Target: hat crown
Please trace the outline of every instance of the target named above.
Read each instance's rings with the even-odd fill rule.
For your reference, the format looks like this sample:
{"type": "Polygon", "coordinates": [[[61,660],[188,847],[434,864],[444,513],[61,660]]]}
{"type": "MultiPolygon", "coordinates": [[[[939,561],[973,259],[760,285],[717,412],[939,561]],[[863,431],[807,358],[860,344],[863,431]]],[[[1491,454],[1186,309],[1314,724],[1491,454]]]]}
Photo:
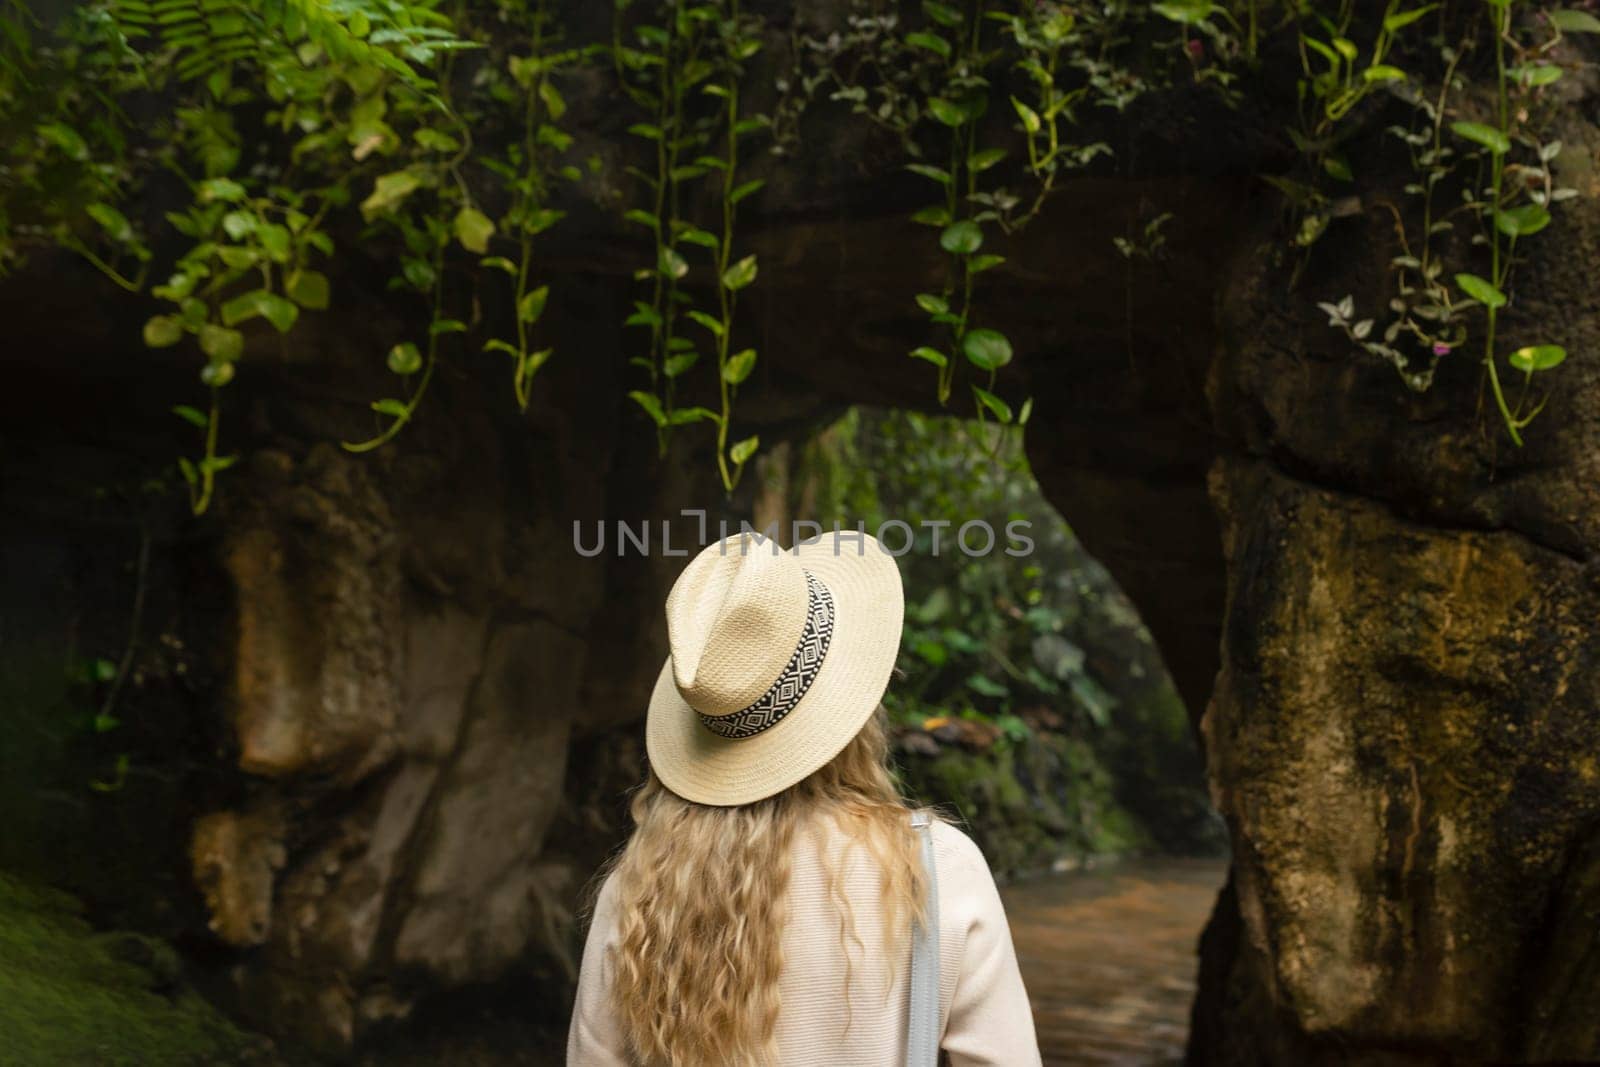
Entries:
{"type": "Polygon", "coordinates": [[[666,617],[674,681],[684,700],[699,713],[710,716],[727,716],[750,706],[774,684],[793,655],[808,616],[807,574],[796,557],[768,539],[742,534],[723,540],[720,551],[701,552],[679,577],[666,600],[666,617]]]}

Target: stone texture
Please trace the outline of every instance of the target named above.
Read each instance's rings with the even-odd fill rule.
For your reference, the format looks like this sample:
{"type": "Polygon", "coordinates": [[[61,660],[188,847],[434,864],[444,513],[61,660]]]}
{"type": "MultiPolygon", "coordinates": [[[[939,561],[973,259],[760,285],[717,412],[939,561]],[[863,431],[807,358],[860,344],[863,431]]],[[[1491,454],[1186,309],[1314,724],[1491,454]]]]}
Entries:
{"type": "Polygon", "coordinates": [[[241,770],[264,778],[331,770],[356,780],[391,756],[396,705],[397,636],[391,626],[399,596],[399,575],[392,552],[391,521],[385,500],[373,490],[366,468],[328,445],[319,445],[298,468],[288,456],[268,451],[254,458],[256,494],[233,520],[222,558],[236,590],[234,718],[241,770]]]}
{"type": "MultiPolygon", "coordinates": [[[[1235,884],[1246,937],[1266,964],[1273,999],[1308,1037],[1333,1039],[1341,1048],[1415,1046],[1457,1056],[1517,1057],[1530,1006],[1519,994],[1550,943],[1594,940],[1579,914],[1552,926],[1562,874],[1600,815],[1599,641],[1592,635],[1600,591],[1592,570],[1516,535],[1431,529],[1398,519],[1381,505],[1293,482],[1260,463],[1220,466],[1217,481],[1232,575],[1221,675],[1204,727],[1216,800],[1235,831],[1235,884]]],[[[1539,1035],[1545,1047],[1566,1060],[1600,1056],[1591,1026],[1539,1035]]],[[[1549,990],[1556,1005],[1594,993],[1570,973],[1549,990]]]]}
{"type": "Polygon", "coordinates": [[[275,874],[286,862],[282,822],[275,811],[261,811],[249,813],[215,812],[196,821],[191,838],[190,860],[196,884],[202,891],[210,916],[210,928],[223,941],[238,948],[263,944],[271,929],[275,874]]]}

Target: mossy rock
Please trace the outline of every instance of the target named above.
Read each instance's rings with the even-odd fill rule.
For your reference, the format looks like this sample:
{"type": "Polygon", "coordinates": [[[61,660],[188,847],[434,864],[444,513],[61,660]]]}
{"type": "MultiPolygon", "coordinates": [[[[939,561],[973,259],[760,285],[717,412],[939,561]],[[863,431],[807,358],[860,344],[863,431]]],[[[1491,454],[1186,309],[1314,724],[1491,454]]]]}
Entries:
{"type": "Polygon", "coordinates": [[[35,887],[0,872],[0,1032],[5,1061],[22,1067],[68,1065],[88,1067],[132,1067],[264,1063],[262,1040],[239,1031],[197,994],[182,988],[180,962],[166,943],[133,934],[97,934],[80,916],[76,900],[64,894],[35,887]]]}

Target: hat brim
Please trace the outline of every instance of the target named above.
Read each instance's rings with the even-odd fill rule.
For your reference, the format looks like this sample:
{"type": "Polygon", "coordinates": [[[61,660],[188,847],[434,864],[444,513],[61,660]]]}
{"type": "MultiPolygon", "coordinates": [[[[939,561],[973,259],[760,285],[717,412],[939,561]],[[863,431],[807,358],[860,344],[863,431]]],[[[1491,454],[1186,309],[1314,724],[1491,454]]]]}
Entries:
{"type": "Polygon", "coordinates": [[[827,764],[854,738],[880,704],[898,655],[904,612],[902,584],[896,560],[869,536],[851,533],[835,539],[832,533],[791,550],[801,564],[825,584],[835,600],[834,630],[821,668],[796,707],[774,726],[747,738],[726,739],[706,728],[676,688],[670,656],[660,672],[649,705],[646,724],[646,748],[651,767],[665,787],[687,800],[716,807],[748,804],[783,791],[827,764]]]}

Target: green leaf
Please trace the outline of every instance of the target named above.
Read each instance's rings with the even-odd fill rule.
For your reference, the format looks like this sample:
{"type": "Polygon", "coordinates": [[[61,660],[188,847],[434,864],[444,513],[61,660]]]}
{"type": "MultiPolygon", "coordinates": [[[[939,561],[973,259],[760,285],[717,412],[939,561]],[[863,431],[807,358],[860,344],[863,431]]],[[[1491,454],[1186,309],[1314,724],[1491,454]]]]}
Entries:
{"type": "Polygon", "coordinates": [[[627,128],[627,132],[651,140],[661,140],[663,136],[662,130],[657,126],[645,123],[637,123],[627,128]]]}
{"type": "Polygon", "coordinates": [[[1353,180],[1353,175],[1348,164],[1342,157],[1330,155],[1324,158],[1323,163],[1324,170],[1334,179],[1348,182],[1353,180]]]}
{"type": "Polygon", "coordinates": [[[410,413],[405,403],[397,398],[384,398],[371,402],[370,407],[375,412],[403,420],[409,418],[410,413]]]}
{"type": "Polygon", "coordinates": [[[223,325],[232,326],[259,315],[266,318],[282,333],[292,327],[298,316],[299,310],[293,303],[265,289],[258,289],[240,295],[224,303],[220,309],[223,325]]]}
{"type": "Polygon", "coordinates": [[[420,178],[414,173],[408,170],[385,174],[376,179],[372,193],[361,203],[360,209],[364,218],[369,221],[392,210],[420,186],[420,178]]]}
{"type": "Polygon", "coordinates": [[[932,115],[941,123],[952,128],[961,126],[969,118],[966,110],[960,105],[944,99],[936,97],[928,99],[928,108],[932,115]]]}
{"type": "Polygon", "coordinates": [[[968,168],[975,173],[979,173],[991,168],[1003,160],[1006,155],[1005,149],[995,148],[990,148],[973,153],[968,160],[968,168]]]}
{"type": "Polygon", "coordinates": [[[651,393],[635,390],[628,394],[651,418],[657,426],[664,426],[667,422],[666,416],[657,397],[651,393]]]}
{"type": "Polygon", "coordinates": [[[724,324],[718,319],[700,310],[691,310],[687,312],[687,317],[704,327],[715,336],[720,337],[725,331],[724,324]]]}
{"type": "Polygon", "coordinates": [[[76,161],[86,161],[89,156],[87,145],[79,134],[72,128],[60,123],[47,123],[37,127],[35,131],[40,138],[58,147],[70,158],[76,161]]]}
{"type": "Polygon", "coordinates": [[[1576,10],[1557,10],[1548,13],[1551,24],[1564,33],[1600,33],[1600,19],[1587,12],[1576,10]]]}
{"type": "Polygon", "coordinates": [[[919,307],[930,314],[944,314],[949,313],[949,304],[946,298],[934,294],[918,293],[915,298],[919,307]]]}
{"type": "Polygon", "coordinates": [[[1511,146],[1508,137],[1500,129],[1481,123],[1463,120],[1450,123],[1452,131],[1462,138],[1476,143],[1488,149],[1496,155],[1502,155],[1508,152],[1511,146]]]}
{"type": "Polygon", "coordinates": [[[1348,62],[1353,65],[1359,54],[1357,47],[1353,42],[1346,38],[1336,37],[1332,42],[1334,49],[1348,62]]]}
{"type": "Polygon", "coordinates": [[[946,59],[950,58],[953,50],[948,40],[929,32],[914,32],[905,37],[905,43],[931,51],[946,59]]]}
{"type": "Polygon", "coordinates": [[[735,465],[741,466],[755,453],[759,446],[759,436],[751,436],[732,445],[729,451],[729,457],[735,465]]]}
{"type": "Polygon", "coordinates": [[[225,363],[238,359],[242,353],[243,345],[243,335],[237,330],[206,323],[199,328],[199,341],[202,351],[214,361],[225,363]]]}
{"type": "Polygon", "coordinates": [[[565,101],[557,90],[547,79],[546,80],[540,83],[538,91],[540,99],[544,104],[552,121],[559,121],[562,117],[566,110],[565,101]]]}
{"type": "Polygon", "coordinates": [[[281,333],[286,333],[298,319],[299,309],[294,303],[277,294],[268,292],[258,299],[259,313],[264,317],[281,333]]]}
{"type": "Polygon", "coordinates": [[[687,273],[689,268],[687,262],[680,253],[669,247],[663,246],[660,250],[658,261],[658,270],[662,275],[674,279],[682,279],[687,273]]]}
{"type": "Polygon", "coordinates": [[[916,223],[942,227],[948,225],[952,219],[949,209],[943,205],[932,205],[920,209],[911,216],[911,220],[916,223]]]}
{"type": "Polygon", "coordinates": [[[234,363],[230,361],[214,361],[201,368],[200,377],[203,383],[213,388],[222,388],[232,381],[235,375],[234,363]]]}
{"type": "Polygon", "coordinates": [[[176,405],[170,409],[176,415],[197,428],[204,429],[209,425],[209,418],[207,414],[189,405],[176,405]]]}
{"type": "Polygon", "coordinates": [[[715,234],[697,227],[689,226],[678,232],[677,236],[678,240],[683,241],[716,250],[720,245],[720,241],[715,234]]]}
{"type": "Polygon", "coordinates": [[[456,215],[454,221],[454,232],[462,247],[468,251],[482,255],[487,251],[488,244],[495,231],[495,225],[485,214],[471,207],[463,207],[456,215]]]}
{"type": "Polygon", "coordinates": [[[1363,80],[1367,82],[1384,82],[1405,80],[1407,76],[1403,70],[1391,65],[1379,64],[1367,68],[1362,73],[1363,80]]]}
{"type": "Polygon", "coordinates": [[[948,171],[931,165],[916,163],[906,165],[906,169],[918,174],[946,185],[952,183],[952,177],[948,171]]]}
{"type": "Polygon", "coordinates": [[[509,275],[515,276],[517,272],[517,267],[515,263],[506,257],[495,256],[497,257],[487,257],[480,260],[480,266],[487,269],[494,269],[502,271],[509,275]]]}
{"type": "Polygon", "coordinates": [[[623,216],[625,220],[637,223],[653,229],[658,225],[657,215],[643,209],[635,208],[627,211],[623,216]]]}
{"type": "Polygon", "coordinates": [[[408,376],[421,369],[423,360],[417,345],[412,342],[403,342],[393,346],[387,355],[386,362],[388,369],[397,375],[408,376]]]}
{"type": "Polygon", "coordinates": [[[526,323],[536,322],[540,317],[546,305],[550,288],[546,285],[537,288],[523,295],[518,304],[518,311],[519,321],[526,323]]]}
{"type": "Polygon", "coordinates": [[[1562,346],[1550,344],[1522,347],[1509,355],[1508,360],[1514,368],[1525,371],[1530,374],[1555,367],[1566,359],[1567,353],[1562,346]]]}
{"type": "Polygon", "coordinates": [[[734,188],[729,194],[728,199],[731,204],[737,204],[749,196],[760,190],[765,185],[765,179],[753,179],[734,188]]]}
{"type": "Polygon", "coordinates": [[[225,233],[232,239],[236,241],[241,240],[256,229],[259,221],[256,215],[249,211],[235,210],[225,214],[222,219],[222,227],[225,233]]]}
{"type": "Polygon", "coordinates": [[[123,244],[133,238],[133,230],[127,218],[116,208],[104,203],[90,203],[85,209],[87,213],[107,234],[113,240],[123,244]]]}
{"type": "Polygon", "coordinates": [[[928,346],[920,346],[910,352],[910,357],[922,359],[944,369],[948,364],[948,358],[943,352],[928,346]]]}
{"type": "Polygon", "coordinates": [[[1009,363],[1013,356],[1011,344],[1004,334],[992,329],[975,329],[968,332],[962,339],[962,349],[969,362],[982,369],[992,371],[1009,363]]]}
{"type": "Polygon", "coordinates": [[[972,390],[975,397],[984,407],[990,410],[1001,423],[1008,424],[1012,421],[1013,415],[1009,405],[999,397],[992,393],[976,386],[972,386],[972,390]]]}
{"type": "Polygon", "coordinates": [[[330,301],[330,286],[328,278],[322,273],[311,270],[297,270],[288,276],[285,287],[288,296],[303,308],[318,310],[327,309],[330,301]]]}
{"type": "Polygon", "coordinates": [[[290,254],[291,236],[287,228],[278,224],[265,224],[258,227],[256,235],[263,248],[274,261],[281,263],[287,262],[290,254]]]}
{"type": "Polygon", "coordinates": [[[967,268],[970,273],[976,273],[988,270],[1005,262],[1005,256],[991,254],[975,255],[967,260],[967,268]]]}
{"type": "Polygon", "coordinates": [[[943,249],[953,254],[969,254],[978,250],[983,243],[983,235],[979,224],[971,220],[961,220],[945,228],[940,234],[940,244],[943,249]]]}
{"type": "Polygon", "coordinates": [[[1506,304],[1508,299],[1504,293],[1487,280],[1471,273],[1458,273],[1453,277],[1456,283],[1468,297],[1490,308],[1498,309],[1506,304]]]}
{"type": "Polygon", "coordinates": [[[1009,691],[1005,686],[995,682],[981,674],[974,673],[966,679],[966,686],[982,696],[993,698],[1006,696],[1009,691]]]}
{"type": "Polygon", "coordinates": [[[1153,3],[1150,9],[1168,20],[1187,25],[1197,25],[1204,22],[1216,8],[1209,0],[1169,0],[1169,2],[1153,3]]]}
{"type": "Polygon", "coordinates": [[[1030,419],[1034,404],[1033,397],[1026,398],[1017,416],[1017,424],[1024,427],[1030,419]]]}
{"type": "Polygon", "coordinates": [[[177,316],[154,316],[146,322],[143,328],[143,340],[146,345],[153,348],[166,347],[177,343],[184,335],[183,324],[177,316]]]}
{"type": "Polygon", "coordinates": [[[1039,132],[1042,125],[1039,115],[1030,107],[1013,95],[1011,102],[1026,132],[1031,135],[1039,132]]]}
{"type": "Polygon", "coordinates": [[[669,415],[667,420],[670,425],[679,425],[702,421],[720,422],[720,418],[717,413],[703,406],[694,406],[674,409],[669,415]]]}
{"type": "Polygon", "coordinates": [[[229,178],[212,178],[202,182],[198,186],[201,202],[224,201],[235,201],[243,199],[246,195],[246,189],[239,183],[229,178]]]}
{"type": "Polygon", "coordinates": [[[1520,237],[1534,234],[1545,228],[1551,222],[1551,214],[1546,208],[1538,204],[1529,203],[1494,213],[1494,221],[1497,229],[1502,233],[1512,237],[1520,237]]]}
{"type": "Polygon", "coordinates": [[[453,137],[441,131],[428,127],[421,127],[412,135],[418,146],[428,150],[447,153],[454,153],[460,150],[460,143],[453,137]]]}
{"type": "Polygon", "coordinates": [[[743,383],[749,376],[757,362],[757,353],[755,349],[747,348],[730,356],[722,372],[722,379],[733,386],[743,383]]]}
{"type": "Polygon", "coordinates": [[[676,378],[689,370],[700,359],[698,351],[690,350],[664,358],[662,365],[662,373],[669,378],[676,378]]]}
{"type": "Polygon", "coordinates": [[[1416,21],[1437,8],[1438,4],[1429,4],[1419,8],[1404,12],[1397,12],[1384,18],[1383,29],[1390,34],[1416,21]]]}
{"type": "Polygon", "coordinates": [[[957,9],[948,5],[930,0],[924,0],[922,7],[924,12],[931,21],[947,27],[955,27],[961,25],[963,18],[962,13],[957,9]]]}
{"type": "Polygon", "coordinates": [[[722,275],[722,282],[725,287],[731,290],[737,291],[749,286],[757,277],[757,260],[755,255],[750,255],[741,259],[729,267],[722,275]]]}
{"type": "Polygon", "coordinates": [[[1530,87],[1541,87],[1554,83],[1562,77],[1563,71],[1560,67],[1549,64],[1537,64],[1533,65],[1520,65],[1508,69],[1507,74],[1519,84],[1530,87]]]}

